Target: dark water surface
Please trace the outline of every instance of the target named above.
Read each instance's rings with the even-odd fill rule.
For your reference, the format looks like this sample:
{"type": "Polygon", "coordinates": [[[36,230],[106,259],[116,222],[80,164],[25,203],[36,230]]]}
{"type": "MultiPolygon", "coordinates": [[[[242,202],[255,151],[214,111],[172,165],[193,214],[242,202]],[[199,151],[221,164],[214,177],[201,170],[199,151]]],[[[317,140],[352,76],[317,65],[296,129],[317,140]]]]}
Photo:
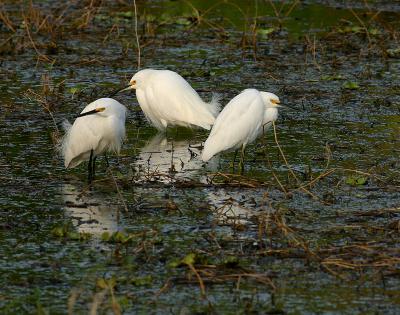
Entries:
{"type": "Polygon", "coordinates": [[[146,122],[133,93],[120,94],[114,97],[128,107],[127,138],[120,156],[110,158],[111,166],[107,171],[105,162],[100,158],[97,179],[90,188],[86,185],[86,165],[66,171],[55,146],[57,135],[55,124],[41,102],[49,105],[57,125],[64,119],[71,119],[88,103],[125,84],[137,69],[137,54],[132,7],[118,2],[73,2],[69,5],[39,0],[33,7],[9,0],[0,8],[9,21],[2,18],[0,24],[0,172],[0,313],[9,314],[109,313],[240,314],[328,313],[333,314],[396,314],[400,312],[400,207],[400,81],[399,4],[384,2],[365,2],[307,1],[299,2],[237,1],[217,2],[211,1],[138,1],[141,66],[179,71],[206,100],[214,92],[221,93],[223,105],[243,89],[251,87],[276,93],[292,109],[282,109],[277,125],[278,139],[289,165],[284,162],[271,130],[264,138],[248,148],[244,177],[233,174],[230,166],[233,154],[226,152],[205,166],[198,157],[208,132],[198,130],[172,129],[162,136],[146,122]],[[196,272],[205,284],[203,296],[196,272]]]}

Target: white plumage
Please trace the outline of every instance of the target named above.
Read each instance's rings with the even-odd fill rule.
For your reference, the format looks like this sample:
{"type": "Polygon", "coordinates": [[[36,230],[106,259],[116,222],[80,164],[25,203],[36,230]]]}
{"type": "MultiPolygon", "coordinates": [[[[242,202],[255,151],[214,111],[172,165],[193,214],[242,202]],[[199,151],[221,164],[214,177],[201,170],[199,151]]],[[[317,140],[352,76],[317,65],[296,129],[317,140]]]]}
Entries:
{"type": "Polygon", "coordinates": [[[91,103],[85,107],[81,113],[82,117],[78,116],[72,126],[69,122],[65,122],[66,132],[62,144],[62,152],[64,159],[66,168],[72,168],[77,166],[84,161],[89,160],[92,152],[93,158],[107,151],[119,153],[125,134],[125,130],[126,108],[116,100],[109,98],[101,98],[91,103]],[[91,114],[82,115],[89,112],[91,114]]]}
{"type": "Polygon", "coordinates": [[[136,95],[140,106],[149,122],[159,130],[164,131],[169,126],[200,127],[209,130],[214,123],[216,117],[220,109],[217,96],[213,95],[211,102],[207,103],[203,101],[195,90],[190,86],[188,82],[177,73],[169,70],[164,70],[144,69],[136,73],[132,78],[127,89],[136,89],[136,95]]]}
{"type": "Polygon", "coordinates": [[[242,152],[247,144],[252,142],[266,130],[278,116],[279,99],[276,95],[266,92],[261,92],[255,89],[246,89],[230,101],[221,112],[217,118],[209,136],[206,140],[202,154],[202,160],[207,161],[212,158],[215,154],[226,150],[242,148],[242,152]]]}

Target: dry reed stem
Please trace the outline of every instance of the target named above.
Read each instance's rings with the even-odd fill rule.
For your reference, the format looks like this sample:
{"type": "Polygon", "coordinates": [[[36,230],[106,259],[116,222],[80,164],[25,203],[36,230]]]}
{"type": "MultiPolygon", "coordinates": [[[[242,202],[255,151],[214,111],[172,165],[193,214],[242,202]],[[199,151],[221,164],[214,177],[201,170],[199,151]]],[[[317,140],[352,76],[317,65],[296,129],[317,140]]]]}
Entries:
{"type": "Polygon", "coordinates": [[[275,291],[277,288],[271,279],[267,276],[263,274],[259,274],[253,273],[255,274],[249,273],[242,273],[238,274],[231,274],[219,276],[218,278],[224,279],[237,278],[247,277],[248,278],[252,278],[264,284],[268,285],[275,291]]]}
{"type": "Polygon", "coordinates": [[[299,4],[300,0],[295,0],[289,9],[285,14],[285,17],[288,17],[297,5],[299,4]]]}
{"type": "Polygon", "coordinates": [[[49,58],[45,55],[40,52],[37,47],[31,35],[28,20],[25,14],[23,14],[23,17],[26,29],[26,32],[31,43],[38,57],[38,61],[42,59],[43,60],[51,63],[54,62],[54,61],[49,58]]]}
{"type": "Polygon", "coordinates": [[[54,128],[59,135],[59,130],[55,119],[53,114],[47,101],[43,96],[37,93],[30,89],[28,89],[25,93],[25,95],[28,99],[33,100],[40,104],[43,108],[49,115],[51,118],[53,122],[54,128]],[[32,99],[30,96],[31,94],[33,97],[32,99]]]}
{"type": "Polygon", "coordinates": [[[187,265],[191,271],[195,274],[199,283],[202,298],[206,298],[206,293],[204,283],[200,275],[193,265],[194,264],[187,264],[187,265]]]}
{"type": "MultiPolygon", "coordinates": [[[[217,172],[218,173],[213,173],[207,174],[212,177],[211,182],[213,185],[217,185],[220,183],[215,183],[213,182],[215,178],[218,178],[218,176],[230,181],[230,184],[237,186],[241,186],[251,188],[256,188],[262,186],[262,183],[256,180],[242,176],[243,175],[227,173],[217,172]]],[[[225,185],[225,183],[221,183],[220,185],[225,185]]]]}
{"type": "MultiPolygon", "coordinates": [[[[288,169],[290,173],[294,178],[298,184],[301,184],[301,182],[297,176],[295,174],[290,166],[280,145],[278,139],[275,122],[273,121],[272,123],[274,132],[274,136],[275,142],[282,157],[284,161],[286,166],[288,169]]],[[[313,198],[325,204],[326,204],[326,202],[322,200],[316,195],[311,192],[305,188],[300,186],[300,188],[296,188],[301,190],[312,197],[313,198]]]]}
{"type": "Polygon", "coordinates": [[[73,289],[72,290],[68,299],[67,309],[68,313],[68,315],[73,315],[74,313],[74,308],[76,301],[79,296],[81,292],[81,290],[73,289]]]}
{"type": "Polygon", "coordinates": [[[368,39],[369,44],[369,48],[370,48],[372,43],[371,38],[369,34],[369,31],[367,27],[360,17],[357,15],[355,11],[351,8],[349,8],[350,11],[362,26],[365,32],[368,39]]]}
{"type": "Polygon", "coordinates": [[[139,41],[138,30],[138,22],[137,9],[136,0],[134,0],[133,3],[134,7],[135,21],[135,34],[137,49],[137,70],[140,70],[141,64],[141,50],[139,41]]]}
{"type": "Polygon", "coordinates": [[[172,278],[169,278],[161,288],[155,293],[155,297],[157,297],[164,293],[169,287],[170,289],[171,283],[172,278]]]}
{"type": "Polygon", "coordinates": [[[103,289],[103,290],[95,294],[93,298],[93,301],[90,308],[89,313],[91,315],[97,315],[98,313],[97,311],[99,306],[101,305],[106,295],[108,290],[107,289],[103,289]]]}
{"type": "Polygon", "coordinates": [[[114,290],[113,286],[109,285],[109,287],[111,298],[112,309],[115,315],[121,315],[121,307],[115,297],[114,290]]]}
{"type": "Polygon", "coordinates": [[[6,26],[9,30],[15,33],[16,31],[15,27],[14,27],[12,22],[9,18],[5,11],[1,7],[0,14],[0,21],[2,21],[6,26]]]}

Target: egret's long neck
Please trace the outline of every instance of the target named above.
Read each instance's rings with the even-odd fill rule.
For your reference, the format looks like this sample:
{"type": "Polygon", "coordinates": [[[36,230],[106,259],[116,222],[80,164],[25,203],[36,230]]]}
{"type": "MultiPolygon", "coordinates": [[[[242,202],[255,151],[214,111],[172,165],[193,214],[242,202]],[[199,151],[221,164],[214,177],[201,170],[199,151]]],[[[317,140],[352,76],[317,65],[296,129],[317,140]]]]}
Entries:
{"type": "Polygon", "coordinates": [[[269,123],[270,122],[276,121],[278,117],[278,109],[276,108],[267,108],[265,111],[263,120],[263,124],[269,123]]]}

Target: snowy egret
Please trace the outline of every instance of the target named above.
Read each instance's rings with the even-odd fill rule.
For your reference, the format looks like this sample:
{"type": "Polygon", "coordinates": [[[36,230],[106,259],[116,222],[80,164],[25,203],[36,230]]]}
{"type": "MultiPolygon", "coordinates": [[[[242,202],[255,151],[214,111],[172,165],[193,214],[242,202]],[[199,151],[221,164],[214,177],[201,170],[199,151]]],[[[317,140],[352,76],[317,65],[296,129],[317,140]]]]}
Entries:
{"type": "Polygon", "coordinates": [[[116,100],[109,98],[101,98],[87,105],[72,125],[66,120],[64,126],[66,133],[63,139],[62,146],[62,154],[63,154],[66,168],[72,168],[77,166],[84,161],[89,160],[88,169],[88,179],[90,183],[94,177],[95,171],[95,161],[97,156],[108,151],[119,153],[125,134],[125,130],[126,108],[116,100]]]}
{"type": "Polygon", "coordinates": [[[185,79],[175,72],[167,70],[144,69],[136,73],[131,79],[128,87],[120,91],[132,89],[136,89],[136,95],[140,106],[149,122],[153,124],[158,130],[163,131],[169,126],[174,125],[188,127],[200,127],[209,130],[214,123],[215,119],[219,112],[220,108],[217,95],[213,95],[211,102],[207,103],[202,100],[198,94],[189,84],[185,79]]]}
{"type": "Polygon", "coordinates": [[[209,136],[206,140],[202,154],[202,160],[206,162],[216,154],[225,150],[241,148],[241,170],[243,170],[244,151],[247,144],[252,142],[266,130],[278,116],[279,98],[274,94],[267,92],[261,92],[255,89],[246,89],[230,101],[222,111],[217,118],[209,136]]]}

